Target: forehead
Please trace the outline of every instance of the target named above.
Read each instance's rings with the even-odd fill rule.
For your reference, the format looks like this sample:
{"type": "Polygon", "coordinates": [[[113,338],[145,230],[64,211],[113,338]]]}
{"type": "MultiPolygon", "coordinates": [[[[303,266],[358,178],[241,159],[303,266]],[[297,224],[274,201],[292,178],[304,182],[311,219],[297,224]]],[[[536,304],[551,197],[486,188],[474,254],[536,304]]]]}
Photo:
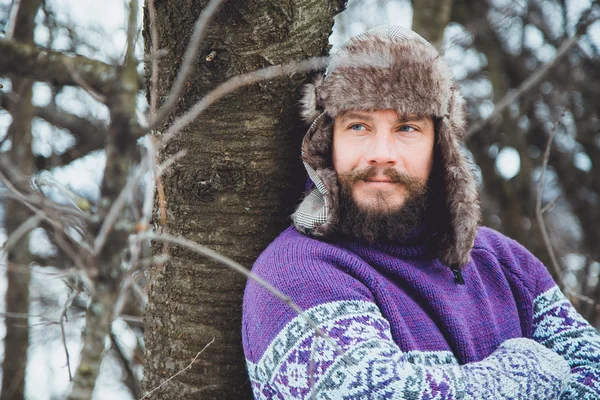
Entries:
{"type": "Polygon", "coordinates": [[[411,113],[399,113],[395,110],[391,109],[387,109],[383,110],[349,110],[345,111],[336,117],[336,120],[345,121],[345,120],[354,119],[371,120],[385,118],[391,119],[392,118],[399,122],[405,122],[409,121],[414,122],[421,122],[426,123],[434,120],[429,116],[421,114],[411,113]]]}

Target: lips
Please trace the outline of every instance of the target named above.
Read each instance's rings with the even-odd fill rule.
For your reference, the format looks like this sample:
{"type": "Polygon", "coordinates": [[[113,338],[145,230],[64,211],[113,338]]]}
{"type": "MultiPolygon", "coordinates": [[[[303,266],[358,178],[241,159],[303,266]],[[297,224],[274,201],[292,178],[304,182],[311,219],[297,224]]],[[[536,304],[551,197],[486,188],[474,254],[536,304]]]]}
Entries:
{"type": "Polygon", "coordinates": [[[372,179],[367,179],[364,181],[371,183],[393,183],[395,182],[389,179],[381,178],[383,179],[376,179],[370,178],[372,179]]]}

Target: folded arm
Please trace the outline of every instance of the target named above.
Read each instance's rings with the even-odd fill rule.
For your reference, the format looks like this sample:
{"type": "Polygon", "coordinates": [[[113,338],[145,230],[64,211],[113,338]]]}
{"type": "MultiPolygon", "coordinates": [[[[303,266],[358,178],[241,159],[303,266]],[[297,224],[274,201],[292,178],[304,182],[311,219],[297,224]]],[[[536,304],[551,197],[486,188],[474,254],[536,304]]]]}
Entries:
{"type": "Polygon", "coordinates": [[[573,399],[583,400],[600,399],[600,335],[575,309],[558,288],[554,286],[537,297],[534,303],[534,324],[535,328],[533,339],[547,347],[563,357],[570,365],[572,376],[567,389],[561,397],[562,400],[573,399]]]}
{"type": "Polygon", "coordinates": [[[295,399],[306,398],[340,399],[377,398],[411,399],[557,399],[569,378],[569,368],[562,358],[534,341],[526,339],[513,339],[504,343],[489,357],[479,362],[459,366],[451,352],[403,352],[392,340],[389,324],[382,316],[374,303],[362,301],[336,301],[314,307],[307,312],[328,336],[343,349],[342,353],[337,352],[324,339],[316,337],[314,332],[302,318],[296,317],[282,329],[257,363],[247,362],[256,399],[277,398],[295,399]]]}

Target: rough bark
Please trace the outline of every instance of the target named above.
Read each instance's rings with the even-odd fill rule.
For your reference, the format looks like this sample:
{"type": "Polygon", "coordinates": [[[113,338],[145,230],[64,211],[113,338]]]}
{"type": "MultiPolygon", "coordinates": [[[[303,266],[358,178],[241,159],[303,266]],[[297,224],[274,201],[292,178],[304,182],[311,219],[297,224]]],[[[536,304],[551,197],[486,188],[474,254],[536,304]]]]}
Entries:
{"type": "MultiPolygon", "coordinates": [[[[250,267],[260,252],[289,222],[289,215],[300,196],[305,176],[299,160],[300,141],[305,129],[299,122],[296,110],[300,87],[306,77],[296,76],[253,86],[230,95],[209,109],[181,135],[172,141],[161,155],[162,159],[183,149],[189,152],[164,177],[169,231],[204,244],[250,267]]],[[[191,370],[183,373],[153,394],[153,398],[251,399],[241,342],[241,302],[245,279],[224,267],[177,248],[171,248],[172,261],[166,265],[153,285],[146,314],[145,340],[147,348],[144,383],[144,390],[150,390],[188,365],[195,354],[215,337],[215,342],[201,355],[191,370]]],[[[216,17],[202,46],[194,73],[175,113],[181,113],[217,84],[236,74],[275,64],[324,54],[335,14],[344,6],[342,0],[258,1],[227,1],[216,17]],[[217,58],[209,62],[205,57],[214,50],[217,58]]],[[[194,22],[207,1],[156,1],[159,48],[167,50],[167,56],[161,60],[159,99],[164,99],[174,79],[194,22]]],[[[146,46],[150,43],[147,24],[145,28],[146,46]]]]}
{"type": "MultiPolygon", "coordinates": [[[[4,340],[4,360],[2,366],[2,386],[0,399],[24,399],[25,379],[29,341],[29,331],[27,322],[14,319],[5,319],[6,333],[4,340]]],[[[31,175],[34,171],[34,159],[31,149],[31,123],[33,116],[33,107],[31,103],[33,82],[27,79],[15,78],[12,82],[13,90],[21,99],[21,106],[9,108],[13,120],[6,134],[12,140],[12,148],[7,154],[25,175],[31,175]]],[[[30,261],[29,246],[29,235],[24,235],[16,245],[8,253],[6,304],[6,312],[28,315],[30,273],[28,267],[30,261]]],[[[34,18],[40,5],[40,0],[22,0],[19,5],[12,33],[13,39],[25,43],[33,43],[34,18]]],[[[16,200],[7,200],[6,205],[5,216],[5,226],[9,237],[29,216],[29,211],[16,200]]],[[[19,188],[28,183],[20,183],[19,188]]]]}

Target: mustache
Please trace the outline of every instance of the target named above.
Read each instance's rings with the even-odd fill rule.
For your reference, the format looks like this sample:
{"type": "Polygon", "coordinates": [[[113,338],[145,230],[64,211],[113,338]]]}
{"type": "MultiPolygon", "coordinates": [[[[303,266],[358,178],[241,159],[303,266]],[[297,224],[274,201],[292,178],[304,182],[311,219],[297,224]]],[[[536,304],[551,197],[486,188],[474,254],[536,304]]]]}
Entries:
{"type": "MultiPolygon", "coordinates": [[[[380,169],[374,166],[370,166],[362,169],[346,172],[341,175],[342,180],[346,183],[353,184],[362,181],[370,179],[377,176],[380,169]]],[[[383,175],[390,179],[391,183],[403,184],[410,187],[421,187],[424,183],[420,180],[408,174],[400,172],[392,168],[385,168],[382,172],[383,175]]]]}

